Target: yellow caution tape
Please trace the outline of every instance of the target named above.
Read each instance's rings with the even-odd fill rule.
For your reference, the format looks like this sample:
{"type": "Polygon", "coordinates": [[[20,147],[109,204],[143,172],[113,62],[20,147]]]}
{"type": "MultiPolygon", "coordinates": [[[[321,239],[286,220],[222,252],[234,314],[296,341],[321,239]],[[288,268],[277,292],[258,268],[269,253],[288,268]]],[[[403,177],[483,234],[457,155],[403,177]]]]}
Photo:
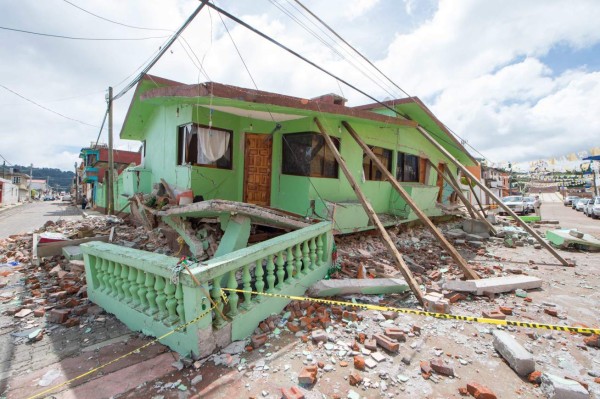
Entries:
{"type": "Polygon", "coordinates": [[[194,319],[184,324],[179,326],[174,329],[151,341],[138,348],[135,349],[123,355],[97,367],[62,383],[56,385],[34,395],[29,397],[28,399],[34,399],[47,394],[59,388],[84,377],[92,374],[128,356],[138,352],[143,349],[176,332],[183,329],[192,324],[195,323],[212,312],[216,305],[215,305],[198,316],[194,319]]]}
{"type": "Polygon", "coordinates": [[[552,330],[586,334],[600,334],[600,329],[596,328],[590,328],[558,325],[530,322],[517,321],[458,315],[422,311],[413,309],[389,307],[379,305],[365,304],[307,297],[280,294],[265,292],[258,292],[227,288],[220,288],[224,291],[227,291],[265,296],[304,301],[309,301],[326,304],[348,306],[381,311],[393,311],[398,313],[419,315],[424,316],[429,316],[440,319],[467,321],[490,324],[531,328],[552,330]]]}

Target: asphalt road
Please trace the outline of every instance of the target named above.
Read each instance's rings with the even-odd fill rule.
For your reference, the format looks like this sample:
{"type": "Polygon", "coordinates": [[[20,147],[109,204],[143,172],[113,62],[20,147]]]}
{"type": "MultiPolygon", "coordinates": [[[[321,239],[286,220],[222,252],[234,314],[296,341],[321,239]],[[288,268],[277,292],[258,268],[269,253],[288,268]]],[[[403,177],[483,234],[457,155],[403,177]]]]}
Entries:
{"type": "Polygon", "coordinates": [[[569,206],[563,206],[562,197],[557,193],[544,193],[542,196],[542,204],[541,211],[543,219],[558,220],[562,228],[574,229],[594,236],[600,240],[600,219],[593,219],[588,217],[581,212],[576,211],[569,206]]]}
{"type": "Polygon", "coordinates": [[[40,227],[48,220],[56,221],[60,219],[73,220],[82,218],[81,212],[74,206],[69,203],[57,201],[35,201],[37,202],[28,203],[15,207],[4,210],[0,212],[0,239],[15,234],[30,232],[40,227]]]}

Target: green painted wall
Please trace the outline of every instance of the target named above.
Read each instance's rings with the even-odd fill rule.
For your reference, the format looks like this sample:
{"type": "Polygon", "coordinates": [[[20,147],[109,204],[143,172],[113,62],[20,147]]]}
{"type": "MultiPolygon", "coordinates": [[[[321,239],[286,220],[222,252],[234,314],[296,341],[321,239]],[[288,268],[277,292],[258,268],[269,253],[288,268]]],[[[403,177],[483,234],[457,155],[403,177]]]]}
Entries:
{"type": "MultiPolygon", "coordinates": [[[[169,104],[155,107],[145,126],[146,153],[144,167],[152,172],[151,183],[157,183],[162,178],[179,189],[192,188],[194,195],[201,195],[206,199],[218,198],[243,202],[244,180],[244,133],[269,134],[275,129],[275,122],[234,115],[198,106],[175,103],[176,99],[170,99],[169,104]],[[207,125],[212,118],[212,127],[233,130],[233,165],[231,170],[192,166],[177,166],[177,126],[192,122],[207,125]]],[[[328,217],[327,201],[340,203],[357,204],[357,198],[340,169],[338,179],[324,178],[311,178],[281,174],[282,152],[282,134],[298,132],[319,132],[311,116],[299,119],[281,122],[282,128],[273,134],[273,142],[271,194],[271,206],[303,215],[328,217]],[[312,214],[313,205],[316,215],[312,214]]],[[[341,118],[319,115],[320,119],[328,133],[341,139],[340,152],[352,173],[378,213],[388,213],[413,219],[415,213],[405,211],[406,205],[393,190],[389,183],[377,181],[362,181],[362,150],[341,125],[341,118]]],[[[425,138],[413,128],[385,125],[370,121],[354,121],[344,117],[363,138],[367,144],[427,157],[435,164],[442,162],[449,163],[425,138]]],[[[435,206],[438,189],[435,185],[437,178],[435,171],[431,170],[426,175],[426,184],[403,183],[420,206],[431,216],[441,214],[435,206]]],[[[349,205],[338,214],[344,218],[342,231],[349,231],[355,228],[364,228],[366,216],[359,206],[349,205]]],[[[395,174],[397,158],[394,154],[391,171],[395,174]]]]}

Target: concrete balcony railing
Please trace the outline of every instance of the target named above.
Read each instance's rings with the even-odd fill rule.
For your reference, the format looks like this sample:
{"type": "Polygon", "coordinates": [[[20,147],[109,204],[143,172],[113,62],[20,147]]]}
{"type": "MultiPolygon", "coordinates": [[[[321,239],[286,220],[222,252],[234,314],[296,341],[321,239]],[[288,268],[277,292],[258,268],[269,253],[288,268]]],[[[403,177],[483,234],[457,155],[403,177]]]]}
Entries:
{"type": "Polygon", "coordinates": [[[245,338],[250,335],[260,322],[271,314],[282,310],[289,300],[246,293],[225,292],[222,288],[240,289],[246,291],[300,295],[313,283],[324,277],[331,264],[331,254],[333,242],[331,222],[322,222],[277,237],[203,262],[191,268],[192,273],[200,282],[203,289],[195,285],[191,277],[183,270],[176,279],[172,271],[180,260],[176,258],[100,242],[92,242],[81,245],[84,256],[89,299],[109,312],[114,314],[131,329],[159,338],[174,329],[185,324],[211,309],[211,299],[218,308],[199,320],[161,339],[162,343],[183,354],[205,355],[210,353],[218,346],[223,346],[234,340],[245,338]]]}

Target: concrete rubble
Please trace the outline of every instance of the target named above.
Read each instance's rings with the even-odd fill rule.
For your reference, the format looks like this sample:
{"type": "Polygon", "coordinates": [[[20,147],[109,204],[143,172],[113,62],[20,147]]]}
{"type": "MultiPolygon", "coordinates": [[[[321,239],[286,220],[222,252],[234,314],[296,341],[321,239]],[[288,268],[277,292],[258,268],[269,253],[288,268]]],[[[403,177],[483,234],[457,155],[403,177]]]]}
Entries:
{"type": "MultiPolygon", "coordinates": [[[[148,380],[116,397],[183,398],[191,397],[272,398],[322,398],[472,397],[476,398],[519,397],[577,398],[600,397],[600,365],[598,361],[598,336],[582,336],[568,333],[438,319],[391,311],[364,310],[359,307],[323,304],[309,301],[292,301],[284,310],[265,319],[247,339],[234,342],[204,358],[194,359],[172,354],[163,345],[152,345],[170,354],[168,373],[148,380]],[[230,393],[217,396],[223,389],[230,393]]],[[[475,316],[484,314],[500,318],[569,325],[580,323],[585,311],[571,312],[564,299],[547,297],[546,291],[565,287],[559,276],[544,276],[540,254],[524,232],[509,225],[499,227],[500,237],[492,237],[477,223],[459,221],[441,224],[442,230],[482,279],[475,281],[462,281],[463,273],[427,230],[420,227],[390,229],[391,235],[425,294],[427,306],[422,309],[411,294],[381,241],[367,233],[336,237],[337,261],[326,279],[312,287],[311,295],[353,303],[370,303],[382,306],[475,316]],[[525,259],[516,264],[507,259],[520,250],[525,259]],[[376,287],[386,278],[390,285],[376,287]]],[[[69,249],[65,255],[44,258],[38,268],[30,264],[31,235],[18,235],[4,241],[0,259],[0,276],[22,273],[22,295],[16,295],[12,285],[2,287],[0,298],[3,313],[15,327],[11,339],[17,346],[34,348],[50,337],[67,332],[75,333],[93,348],[95,331],[108,323],[121,324],[86,299],[83,261],[76,259],[76,251],[69,249]]],[[[161,228],[148,229],[117,223],[114,243],[144,250],[174,255],[173,244],[177,236],[161,228]]],[[[115,224],[99,216],[77,224],[59,223],[43,229],[73,236],[85,225],[95,234],[107,234],[115,224]]],[[[60,376],[48,369],[38,382],[50,386],[60,380],[60,376]]],[[[590,282],[595,276],[578,276],[579,287],[593,295],[590,282]]]]}

